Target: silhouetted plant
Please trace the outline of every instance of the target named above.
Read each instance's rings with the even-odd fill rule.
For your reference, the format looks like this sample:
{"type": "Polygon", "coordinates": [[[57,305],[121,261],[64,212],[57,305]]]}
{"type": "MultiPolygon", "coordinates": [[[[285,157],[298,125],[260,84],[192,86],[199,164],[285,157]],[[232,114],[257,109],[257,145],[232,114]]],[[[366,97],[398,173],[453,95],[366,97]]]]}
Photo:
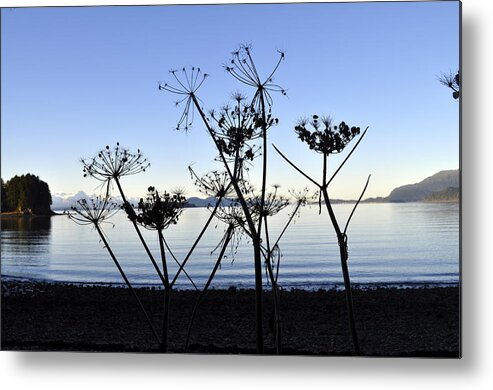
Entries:
{"type": "Polygon", "coordinates": [[[192,313],[188,329],[187,334],[185,346],[185,352],[187,352],[189,345],[191,333],[197,312],[198,308],[208,289],[219,267],[232,238],[235,227],[233,224],[229,224],[225,234],[223,238],[218,246],[221,246],[221,250],[215,263],[211,273],[196,301],[192,310],[192,313]]]}
{"type": "Polygon", "coordinates": [[[458,71],[454,76],[453,73],[443,74],[438,78],[439,82],[449,88],[453,91],[452,94],[453,98],[457,100],[460,98],[460,87],[461,83],[460,72],[458,71]]]}
{"type": "Polygon", "coordinates": [[[137,174],[146,170],[151,165],[139,149],[134,153],[123,147],[117,142],[115,147],[111,148],[107,145],[104,149],[100,150],[92,159],[81,159],[83,166],[84,177],[88,176],[101,181],[103,186],[106,185],[106,195],[109,196],[112,181],[116,184],[123,202],[125,212],[132,223],[137,234],[164,287],[166,281],[161,271],[141,233],[136,220],[136,214],[133,207],[127,200],[120,182],[120,179],[125,176],[137,174]]]}
{"type": "Polygon", "coordinates": [[[68,217],[76,223],[80,225],[92,225],[97,231],[104,246],[107,250],[122,277],[138,304],[140,309],[144,315],[148,325],[153,334],[156,339],[158,344],[162,344],[143,305],[109,245],[107,240],[101,227],[102,223],[108,222],[107,220],[113,216],[120,208],[116,203],[112,202],[110,198],[107,196],[103,198],[101,196],[94,199],[81,199],[77,201],[77,205],[71,207],[73,213],[68,213],[68,217]]]}
{"type": "MultiPolygon", "coordinates": [[[[260,150],[260,146],[251,143],[263,137],[263,128],[264,120],[260,112],[255,109],[253,105],[248,105],[244,103],[246,98],[238,92],[233,95],[235,103],[233,107],[227,106],[222,107],[218,112],[214,110],[210,112],[210,117],[215,125],[214,132],[218,140],[218,145],[228,161],[235,163],[234,175],[239,179],[243,179],[242,173],[244,169],[247,169],[245,164],[254,160],[259,154],[260,150]]],[[[273,117],[269,112],[265,119],[267,129],[278,123],[278,119],[273,117]]]]}
{"type": "Polygon", "coordinates": [[[138,213],[135,218],[136,222],[147,229],[157,231],[158,235],[164,279],[164,306],[162,340],[162,350],[167,353],[168,347],[168,341],[169,319],[171,290],[164,241],[163,230],[167,229],[168,227],[177,223],[180,215],[186,203],[185,197],[178,191],[172,194],[165,192],[162,195],[152,186],[148,188],[148,193],[145,199],[141,199],[138,205],[138,213]]]}
{"type": "Polygon", "coordinates": [[[176,223],[186,202],[182,190],[176,190],[171,194],[165,192],[161,194],[153,187],[149,187],[147,197],[141,199],[137,206],[138,214],[135,210],[133,205],[128,202],[122,187],[120,180],[123,176],[132,175],[145,171],[150,165],[139,149],[135,154],[117,144],[113,149],[108,146],[101,150],[91,159],[82,159],[84,176],[92,177],[102,182],[101,186],[105,188],[106,198],[110,193],[114,182],[123,201],[123,207],[136,232],[164,287],[163,324],[160,347],[165,353],[168,349],[168,339],[170,295],[173,284],[181,271],[185,274],[195,289],[197,287],[180,262],[176,259],[164,237],[163,230],[176,223]],[[139,229],[139,225],[147,229],[157,231],[159,240],[162,268],[162,273],[139,229]],[[165,246],[179,267],[179,271],[171,284],[166,257],[165,246]]]}
{"type": "Polygon", "coordinates": [[[195,94],[209,75],[202,72],[200,68],[192,67],[188,69],[184,67],[181,71],[174,69],[169,71],[177,84],[174,86],[167,83],[159,83],[159,90],[165,90],[179,96],[179,98],[175,103],[176,106],[183,105],[184,108],[175,130],[183,130],[187,132],[192,127],[194,112],[194,107],[198,105],[198,98],[195,94]]]}
{"type": "Polygon", "coordinates": [[[210,197],[216,198],[215,204],[210,215],[179,268],[170,286],[173,286],[187,263],[211,222],[215,215],[223,199],[233,193],[231,186],[231,182],[227,173],[225,172],[213,171],[201,177],[200,178],[190,166],[189,170],[193,179],[195,180],[195,184],[200,191],[210,197]]]}
{"type": "Polygon", "coordinates": [[[91,159],[81,159],[83,166],[84,177],[89,176],[106,183],[109,187],[111,180],[115,180],[118,186],[121,177],[140,173],[145,171],[150,165],[139,149],[136,153],[132,153],[127,149],[120,146],[118,141],[116,145],[113,149],[108,146],[98,152],[96,156],[91,159]]]}
{"type": "Polygon", "coordinates": [[[352,154],[367,132],[368,128],[361,134],[360,138],[334,173],[329,179],[328,176],[328,159],[331,154],[336,154],[342,152],[350,141],[360,133],[360,127],[350,127],[345,122],[335,125],[330,117],[320,117],[314,114],[310,120],[302,119],[294,129],[300,140],[308,145],[310,149],[322,154],[323,162],[322,183],[320,183],[310,177],[289,159],[274,145],[275,150],[294,168],[301,174],[311,182],[317,186],[322,195],[333,227],[339,244],[340,259],[344,282],[349,324],[355,354],[359,356],[360,352],[359,342],[356,330],[351,289],[350,277],[347,264],[348,260],[347,230],[351,219],[366,190],[369,182],[370,176],[369,176],[365,186],[348,219],[344,228],[341,228],[334,212],[328,192],[328,186],[352,154]]]}
{"type": "Polygon", "coordinates": [[[293,221],[295,217],[300,215],[300,208],[306,206],[308,201],[308,188],[304,188],[304,189],[300,191],[290,190],[289,192],[291,196],[295,201],[295,206],[294,210],[290,213],[289,218],[278,237],[273,246],[271,246],[270,255],[273,266],[276,266],[275,278],[276,284],[278,279],[280,265],[281,253],[279,243],[287,229],[293,221]]]}
{"type": "Polygon", "coordinates": [[[231,110],[225,108],[216,115],[213,111],[210,117],[207,116],[197,95],[198,90],[207,76],[201,73],[200,68],[182,69],[180,78],[177,71],[171,71],[175,84],[161,83],[158,88],[178,95],[180,99],[177,104],[184,104],[184,110],[178,122],[177,129],[189,130],[193,120],[194,111],[197,110],[213,141],[219,154],[218,160],[222,162],[229,176],[237,198],[243,211],[247,228],[251,233],[254,255],[256,312],[256,331],[257,353],[263,353],[262,298],[262,255],[261,251],[262,223],[262,217],[255,223],[241,187],[245,159],[253,161],[257,150],[251,146],[246,146],[251,139],[262,138],[262,182],[260,198],[260,208],[263,209],[266,193],[267,163],[267,129],[278,120],[271,117],[271,109],[272,101],[271,92],[280,92],[285,94],[285,90],[273,82],[273,77],[284,57],[284,53],[280,53],[279,60],[267,77],[263,78],[259,75],[251,55],[251,47],[243,45],[240,49],[234,52],[231,59],[225,69],[240,82],[254,89],[254,94],[250,104],[244,105],[242,96],[238,95],[236,99],[236,106],[231,110]],[[214,127],[214,123],[218,126],[218,131],[214,127]],[[233,163],[233,168],[228,164],[233,163]]]}
{"type": "MultiPolygon", "coordinates": [[[[300,207],[306,205],[306,199],[307,189],[296,193],[294,191],[290,192],[296,200],[296,205],[287,222],[274,244],[271,245],[267,223],[267,218],[275,215],[288,206],[290,200],[277,194],[278,186],[274,186],[275,191],[268,194],[264,206],[264,211],[262,212],[259,205],[259,196],[255,196],[252,189],[249,190],[251,197],[247,198],[251,213],[255,221],[264,219],[266,236],[265,245],[260,246],[263,257],[268,281],[272,288],[273,294],[274,309],[273,316],[275,325],[273,330],[275,334],[276,353],[282,353],[282,340],[280,300],[280,292],[278,282],[279,269],[281,253],[279,243],[288,227],[299,212],[300,207]]],[[[245,235],[251,239],[252,235],[248,228],[242,208],[234,201],[227,205],[222,205],[217,209],[216,216],[219,220],[225,223],[227,227],[224,235],[213,252],[220,248],[220,253],[209,277],[195,304],[190,322],[185,349],[187,351],[190,340],[191,332],[200,303],[205,295],[217,272],[225,255],[228,245],[231,245],[231,254],[234,261],[234,255],[241,239],[245,235]]]]}
{"type": "Polygon", "coordinates": [[[263,203],[261,198],[255,197],[249,200],[249,204],[253,214],[258,216],[259,220],[264,223],[265,243],[264,245],[265,249],[263,253],[265,261],[265,265],[267,277],[272,287],[274,310],[273,316],[275,321],[275,339],[276,351],[279,355],[282,351],[281,313],[280,304],[280,293],[277,278],[274,273],[272,262],[273,251],[271,244],[268,223],[268,218],[277,214],[286,207],[289,203],[288,199],[277,194],[278,186],[274,185],[274,192],[267,194],[263,203]]]}

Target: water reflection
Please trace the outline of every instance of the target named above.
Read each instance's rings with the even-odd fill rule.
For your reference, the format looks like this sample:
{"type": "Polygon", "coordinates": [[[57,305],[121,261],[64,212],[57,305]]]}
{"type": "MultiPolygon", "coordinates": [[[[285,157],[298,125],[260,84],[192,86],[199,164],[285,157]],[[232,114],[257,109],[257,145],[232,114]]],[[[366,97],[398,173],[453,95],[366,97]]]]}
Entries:
{"type": "Polygon", "coordinates": [[[45,234],[49,235],[51,230],[51,217],[39,216],[15,216],[10,217],[1,217],[1,231],[37,231],[41,234],[45,234]]]}
{"type": "MultiPolygon", "coordinates": [[[[440,283],[457,282],[459,273],[459,205],[418,204],[362,204],[350,224],[350,271],[354,283],[440,283]]],[[[67,218],[54,216],[50,218],[31,217],[1,218],[1,275],[63,281],[106,282],[121,283],[121,278],[93,229],[75,224],[67,218]]],[[[311,287],[326,286],[342,283],[338,246],[328,225],[327,215],[320,216],[316,207],[304,209],[301,217],[289,228],[280,244],[283,252],[279,279],[283,286],[311,287]]],[[[105,227],[105,232],[116,255],[133,283],[158,284],[158,279],[152,266],[143,255],[143,250],[125,214],[121,212],[114,217],[115,228],[105,227]]],[[[224,261],[215,279],[215,288],[232,286],[253,287],[254,275],[251,260],[251,244],[245,241],[236,249],[234,261],[224,261]]],[[[204,208],[186,209],[180,223],[167,231],[167,238],[175,255],[181,260],[185,257],[202,224],[209,217],[209,211],[204,208]]],[[[187,271],[199,286],[206,282],[215,258],[210,254],[223,234],[222,225],[207,231],[187,267],[187,271]]],[[[277,237],[287,218],[288,210],[271,221],[272,234],[277,237]]],[[[144,235],[153,253],[159,253],[159,245],[151,231],[143,231],[144,235]]],[[[344,221],[352,210],[352,205],[340,204],[335,207],[336,214],[344,221]]],[[[184,278],[177,281],[177,288],[189,288],[190,283],[184,278]]],[[[178,271],[175,263],[169,265],[171,273],[178,271]]]]}
{"type": "Polygon", "coordinates": [[[47,265],[51,248],[52,217],[30,216],[18,216],[14,217],[1,217],[1,245],[2,273],[4,273],[6,264],[24,269],[24,267],[42,267],[47,265]]]}

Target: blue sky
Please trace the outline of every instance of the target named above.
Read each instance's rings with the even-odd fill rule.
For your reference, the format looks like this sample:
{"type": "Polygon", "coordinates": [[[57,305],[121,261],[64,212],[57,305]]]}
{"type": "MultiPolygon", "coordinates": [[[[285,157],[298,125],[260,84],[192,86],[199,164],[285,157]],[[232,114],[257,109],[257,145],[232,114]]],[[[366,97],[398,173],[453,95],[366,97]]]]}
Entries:
{"type": "MultiPolygon", "coordinates": [[[[276,75],[276,81],[288,91],[287,97],[276,95],[273,110],[281,123],[270,132],[270,140],[314,177],[320,176],[320,155],[310,152],[296,137],[292,129],[300,116],[324,113],[362,128],[370,126],[369,133],[340,175],[333,183],[332,197],[356,199],[368,174],[373,174],[366,196],[385,196],[396,186],[418,181],[440,170],[459,168],[459,105],[436,79],[442,72],[455,71],[459,63],[459,3],[451,2],[246,5],[54,8],[2,9],[2,118],[1,174],[5,181],[16,174],[34,173],[49,183],[52,193],[84,191],[92,195],[96,190],[97,182],[83,177],[79,158],[92,156],[99,148],[119,142],[132,149],[141,148],[153,164],[148,172],[123,180],[129,196],[141,196],[150,184],[162,189],[185,187],[190,196],[197,194],[186,168],[191,162],[199,173],[218,167],[212,142],[198,120],[190,134],[173,131],[181,111],[174,106],[175,97],[158,90],[158,82],[170,80],[169,69],[190,65],[199,66],[211,76],[199,91],[206,108],[214,108],[228,102],[231,92],[239,90],[248,95],[252,92],[238,83],[221,68],[240,43],[251,43],[258,67],[266,73],[277,60],[277,48],[286,51],[286,58],[276,75]]],[[[269,183],[282,185],[283,189],[303,187],[309,184],[291,169],[273,150],[269,149],[269,183]]],[[[261,173],[257,167],[250,175],[255,182],[261,173]]],[[[333,159],[333,168],[343,155],[333,159]]]]}

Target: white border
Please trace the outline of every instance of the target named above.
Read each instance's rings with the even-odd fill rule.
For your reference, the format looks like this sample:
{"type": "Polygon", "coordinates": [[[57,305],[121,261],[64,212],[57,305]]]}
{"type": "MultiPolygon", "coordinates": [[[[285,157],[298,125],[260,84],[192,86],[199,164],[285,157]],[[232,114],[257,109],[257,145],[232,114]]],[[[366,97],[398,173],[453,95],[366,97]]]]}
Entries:
{"type": "MultiPolygon", "coordinates": [[[[86,389],[97,388],[142,389],[157,386],[163,389],[171,388],[255,389],[265,388],[292,389],[391,389],[487,389],[493,383],[492,340],[493,330],[491,292],[493,281],[493,263],[490,244],[493,230],[491,200],[493,178],[491,108],[493,56],[491,48],[493,23],[492,2],[481,0],[463,0],[463,135],[462,139],[463,213],[463,358],[459,360],[419,359],[394,359],[287,357],[208,356],[64,353],[38,353],[0,352],[0,387],[7,389],[86,389]]],[[[131,4],[139,4],[137,0],[108,2],[84,0],[76,1],[30,1],[0,0],[0,6],[131,4]]],[[[161,4],[166,2],[149,0],[140,4],[161,4]]],[[[182,4],[198,2],[182,0],[173,2],[182,4]]],[[[216,0],[204,3],[217,3],[232,2],[216,0]]]]}

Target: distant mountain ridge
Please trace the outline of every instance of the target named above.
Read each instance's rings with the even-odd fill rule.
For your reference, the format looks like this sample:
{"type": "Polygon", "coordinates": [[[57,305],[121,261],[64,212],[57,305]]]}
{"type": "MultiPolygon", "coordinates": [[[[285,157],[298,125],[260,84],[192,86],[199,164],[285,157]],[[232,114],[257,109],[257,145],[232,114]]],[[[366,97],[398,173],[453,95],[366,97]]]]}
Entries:
{"type": "Polygon", "coordinates": [[[460,188],[453,187],[449,187],[443,190],[434,192],[423,199],[424,202],[460,202],[460,188]]]}
{"type": "MultiPolygon", "coordinates": [[[[52,195],[52,208],[59,211],[63,210],[67,210],[76,205],[78,200],[85,198],[88,199],[94,199],[98,195],[89,195],[83,191],[79,191],[76,193],[57,193],[52,195]]],[[[187,198],[187,203],[185,207],[206,207],[210,205],[215,205],[216,202],[216,198],[210,197],[204,199],[196,197],[187,198]]],[[[134,198],[128,198],[129,203],[136,207],[139,202],[140,198],[134,198]]],[[[120,196],[115,196],[111,199],[118,204],[124,204],[120,196]]],[[[223,205],[229,205],[233,201],[225,199],[223,201],[223,205]]]]}
{"type": "Polygon", "coordinates": [[[418,183],[405,185],[394,189],[386,199],[390,202],[411,202],[422,201],[435,192],[439,192],[451,188],[459,188],[459,170],[444,170],[446,171],[441,171],[425,179],[418,183]]]}
{"type": "MultiPolygon", "coordinates": [[[[447,170],[441,171],[425,179],[418,183],[401,186],[396,188],[386,197],[369,198],[362,201],[365,203],[408,202],[459,202],[460,198],[459,169],[455,170],[447,170]]],[[[95,197],[96,195],[88,196],[83,190],[75,194],[61,193],[52,195],[53,204],[51,208],[61,210],[66,209],[75,204],[78,199],[89,197],[95,197]]],[[[197,197],[191,197],[187,199],[187,207],[206,207],[210,205],[214,205],[217,200],[213,197],[209,197],[204,199],[197,197]]],[[[354,203],[355,200],[332,199],[333,203],[354,203]]],[[[130,198],[129,202],[135,206],[139,203],[139,198],[130,198]]],[[[122,203],[121,197],[116,196],[114,199],[117,203],[122,203]]],[[[223,205],[228,205],[233,202],[230,200],[223,200],[223,205]]],[[[313,201],[314,204],[318,202],[313,201]]]]}

